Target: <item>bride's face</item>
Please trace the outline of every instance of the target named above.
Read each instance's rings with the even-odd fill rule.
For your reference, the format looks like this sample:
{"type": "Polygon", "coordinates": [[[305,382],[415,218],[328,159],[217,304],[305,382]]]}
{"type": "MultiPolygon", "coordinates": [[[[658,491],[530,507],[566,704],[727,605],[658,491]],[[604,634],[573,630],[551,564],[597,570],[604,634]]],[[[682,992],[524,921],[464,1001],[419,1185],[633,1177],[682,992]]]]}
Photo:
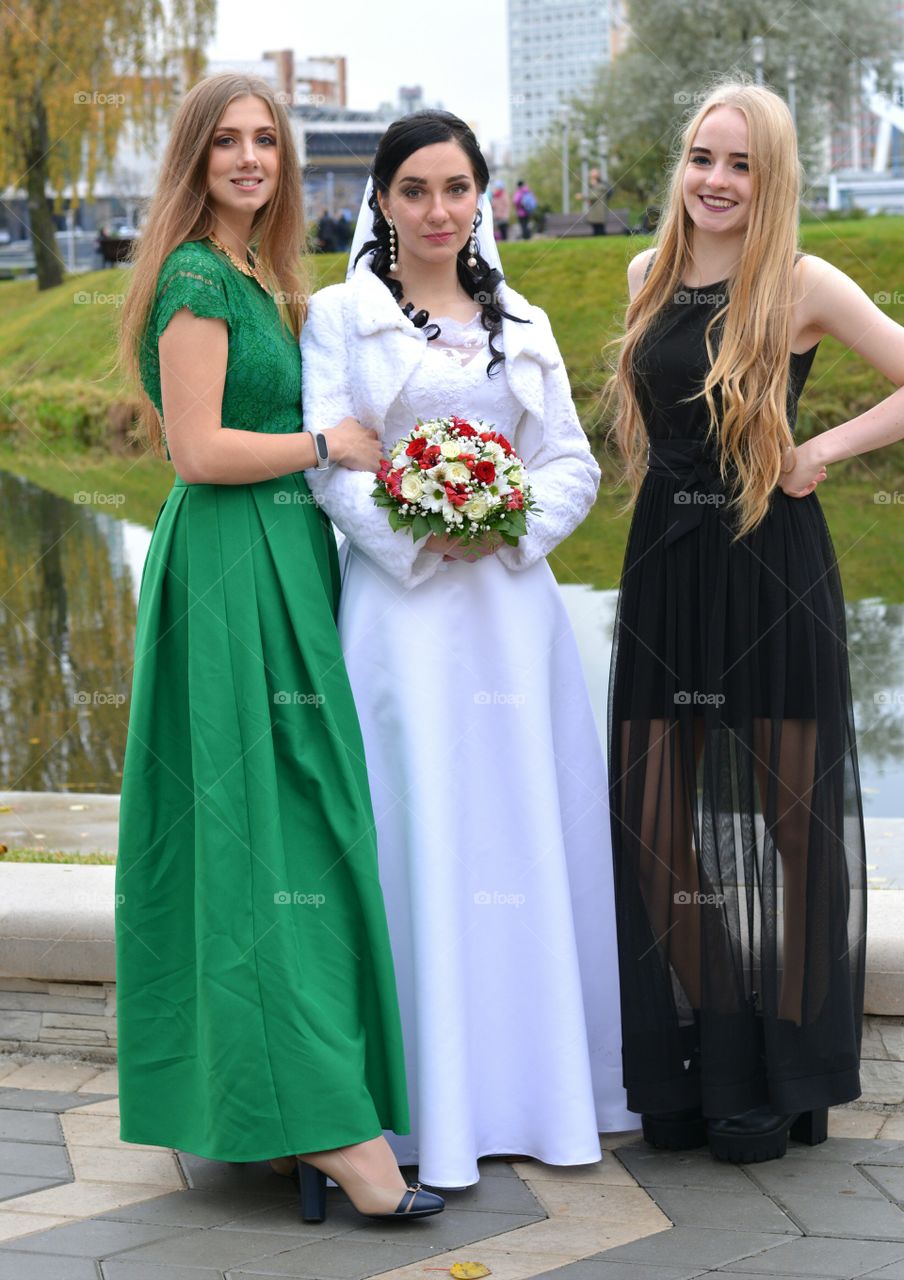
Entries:
{"type": "Polygon", "coordinates": [[[453,260],[469,240],[480,195],[467,154],[455,141],[447,141],[424,147],[414,152],[403,162],[392,179],[388,193],[379,197],[382,212],[395,224],[400,270],[404,272],[406,261],[435,264],[453,260]]]}

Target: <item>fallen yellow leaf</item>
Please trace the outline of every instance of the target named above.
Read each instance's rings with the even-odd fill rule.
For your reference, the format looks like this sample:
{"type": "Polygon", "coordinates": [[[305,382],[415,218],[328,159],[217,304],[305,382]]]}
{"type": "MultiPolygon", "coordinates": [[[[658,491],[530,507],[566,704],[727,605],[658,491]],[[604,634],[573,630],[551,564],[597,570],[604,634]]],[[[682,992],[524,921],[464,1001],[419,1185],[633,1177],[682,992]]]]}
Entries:
{"type": "Polygon", "coordinates": [[[0,808],[0,813],[12,812],[12,806],[6,805],[2,805],[0,808]]]}
{"type": "Polygon", "coordinates": [[[490,1270],[481,1263],[468,1261],[454,1264],[450,1267],[450,1275],[456,1278],[456,1280],[480,1280],[480,1278],[488,1276],[492,1274],[490,1270]]]}

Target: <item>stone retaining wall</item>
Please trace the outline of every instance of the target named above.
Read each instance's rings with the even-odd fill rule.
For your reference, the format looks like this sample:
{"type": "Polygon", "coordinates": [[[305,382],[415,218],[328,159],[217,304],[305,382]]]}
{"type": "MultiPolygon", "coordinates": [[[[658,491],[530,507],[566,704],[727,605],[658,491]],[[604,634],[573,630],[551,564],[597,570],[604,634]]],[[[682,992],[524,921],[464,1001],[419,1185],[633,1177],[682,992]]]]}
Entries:
{"type": "Polygon", "coordinates": [[[66,1054],[88,1061],[114,1063],[116,1059],[116,998],[114,982],[76,982],[0,977],[0,1052],[21,1052],[32,1056],[66,1054]]]}

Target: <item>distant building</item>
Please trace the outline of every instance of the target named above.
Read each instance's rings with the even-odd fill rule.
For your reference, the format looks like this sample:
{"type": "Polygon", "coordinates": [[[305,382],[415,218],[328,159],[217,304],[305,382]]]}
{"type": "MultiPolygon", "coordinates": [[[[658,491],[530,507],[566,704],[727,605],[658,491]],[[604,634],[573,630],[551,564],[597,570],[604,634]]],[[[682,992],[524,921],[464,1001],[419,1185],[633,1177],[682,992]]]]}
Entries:
{"type": "Polygon", "coordinates": [[[600,67],[610,61],[623,42],[622,0],[508,0],[509,54],[511,109],[511,148],[513,164],[520,165],[546,139],[559,114],[561,105],[590,88],[600,67]]]}

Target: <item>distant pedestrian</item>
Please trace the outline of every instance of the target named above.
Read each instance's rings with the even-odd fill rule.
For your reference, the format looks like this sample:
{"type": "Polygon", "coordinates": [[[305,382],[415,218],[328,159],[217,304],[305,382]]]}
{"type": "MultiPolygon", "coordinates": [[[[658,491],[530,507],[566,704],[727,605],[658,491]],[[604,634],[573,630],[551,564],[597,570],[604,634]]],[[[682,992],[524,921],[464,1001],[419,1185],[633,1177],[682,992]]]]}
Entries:
{"type": "Polygon", "coordinates": [[[495,239],[507,242],[511,210],[511,201],[503,182],[497,181],[493,187],[491,198],[495,232],[495,239]]]}
{"type": "Polygon", "coordinates": [[[514,203],[516,214],[521,230],[521,240],[527,240],[531,238],[531,218],[537,207],[537,200],[529,185],[523,180],[519,180],[514,196],[514,203]]]}
{"type": "Polygon", "coordinates": [[[611,189],[602,181],[599,169],[591,169],[589,177],[589,189],[587,194],[580,197],[586,204],[584,220],[590,224],[594,236],[606,235],[606,223],[608,215],[608,202],[611,196],[611,189]]]}

